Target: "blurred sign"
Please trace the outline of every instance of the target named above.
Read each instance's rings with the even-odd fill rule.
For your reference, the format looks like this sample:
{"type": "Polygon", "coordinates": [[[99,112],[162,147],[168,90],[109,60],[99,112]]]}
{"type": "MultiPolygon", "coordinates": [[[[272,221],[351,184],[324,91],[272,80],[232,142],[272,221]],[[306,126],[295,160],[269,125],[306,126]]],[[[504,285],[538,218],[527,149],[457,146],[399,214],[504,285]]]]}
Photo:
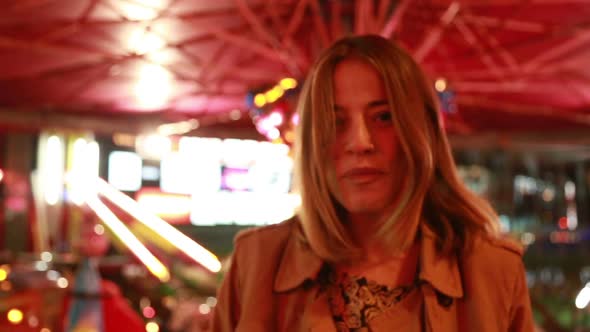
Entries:
{"type": "Polygon", "coordinates": [[[186,224],[190,223],[190,215],[192,207],[192,198],[188,195],[166,193],[157,188],[145,188],[136,193],[136,200],[143,209],[152,213],[172,224],[186,224]]]}
{"type": "Polygon", "coordinates": [[[120,151],[114,151],[110,153],[108,160],[108,182],[116,188],[123,191],[136,191],[141,188],[142,180],[142,160],[140,156],[134,152],[120,151]]]}

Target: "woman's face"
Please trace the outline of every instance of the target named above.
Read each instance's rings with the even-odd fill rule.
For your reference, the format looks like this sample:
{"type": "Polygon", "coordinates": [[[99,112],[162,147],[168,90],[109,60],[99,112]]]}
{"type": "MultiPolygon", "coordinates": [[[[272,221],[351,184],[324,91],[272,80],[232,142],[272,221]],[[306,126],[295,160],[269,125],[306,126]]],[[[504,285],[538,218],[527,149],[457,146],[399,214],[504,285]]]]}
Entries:
{"type": "Polygon", "coordinates": [[[398,140],[382,78],[372,66],[358,59],[346,59],[336,66],[333,78],[336,127],[336,134],[329,147],[329,161],[327,171],[328,186],[332,194],[348,213],[349,217],[360,216],[379,218],[388,213],[396,198],[401,182],[398,140]]]}

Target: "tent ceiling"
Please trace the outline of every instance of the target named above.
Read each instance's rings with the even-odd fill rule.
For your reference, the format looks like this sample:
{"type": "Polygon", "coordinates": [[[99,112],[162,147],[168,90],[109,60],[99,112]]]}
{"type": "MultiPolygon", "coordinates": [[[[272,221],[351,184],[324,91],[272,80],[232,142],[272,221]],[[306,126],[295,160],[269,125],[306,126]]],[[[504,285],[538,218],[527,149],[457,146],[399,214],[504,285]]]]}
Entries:
{"type": "Polygon", "coordinates": [[[332,41],[346,34],[378,33],[400,41],[423,65],[432,79],[444,78],[456,97],[458,112],[452,116],[451,131],[468,133],[487,131],[590,130],[590,3],[580,0],[482,0],[460,1],[436,0],[330,0],[3,0],[0,5],[0,112],[0,121],[25,126],[32,115],[39,126],[52,116],[84,117],[168,121],[190,118],[202,119],[203,123],[248,126],[247,116],[232,124],[228,114],[233,110],[247,111],[246,97],[248,92],[287,77],[302,79],[317,53],[332,41]],[[137,95],[138,85],[168,80],[171,87],[168,93],[157,87],[143,102],[137,95]]]}

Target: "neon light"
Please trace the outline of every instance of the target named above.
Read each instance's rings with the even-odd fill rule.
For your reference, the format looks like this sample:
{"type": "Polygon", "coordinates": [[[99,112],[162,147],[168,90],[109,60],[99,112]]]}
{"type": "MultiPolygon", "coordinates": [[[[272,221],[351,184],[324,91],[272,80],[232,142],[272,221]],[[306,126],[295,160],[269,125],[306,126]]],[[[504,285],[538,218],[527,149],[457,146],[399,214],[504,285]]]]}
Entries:
{"type": "Polygon", "coordinates": [[[71,153],[71,168],[66,177],[67,177],[66,181],[69,185],[69,191],[68,195],[70,199],[74,204],[79,205],[83,204],[85,199],[84,196],[83,191],[86,186],[84,186],[84,180],[85,158],[86,140],[82,138],[75,139],[71,153]]]}
{"type": "Polygon", "coordinates": [[[587,283],[584,288],[580,291],[575,300],[575,304],[578,309],[583,309],[587,307],[590,302],[590,283],[587,283]]]}
{"type": "Polygon", "coordinates": [[[160,217],[167,219],[179,220],[180,219],[188,220],[189,218],[192,207],[192,202],[190,196],[164,193],[157,191],[142,190],[136,194],[137,203],[144,209],[151,212],[160,217]]]}
{"type": "Polygon", "coordinates": [[[107,182],[98,177],[97,182],[99,192],[115,204],[130,214],[136,219],[148,227],[157,232],[163,237],[167,239],[175,246],[195,261],[213,272],[218,272],[221,268],[221,264],[215,255],[207,250],[162,219],[154,215],[145,212],[137,202],[108,184],[107,182]]]}
{"type": "Polygon", "coordinates": [[[56,205],[61,199],[63,188],[63,178],[62,180],[64,165],[64,154],[62,141],[59,137],[54,135],[47,139],[45,156],[44,160],[45,164],[43,168],[44,172],[42,174],[44,192],[44,196],[47,204],[52,205],[56,205]]]}
{"type": "Polygon", "coordinates": [[[156,277],[163,282],[166,282],[171,278],[168,270],[138,239],[115,215],[115,214],[96,197],[92,197],[86,201],[89,206],[112,232],[125,244],[148,269],[156,277]]]}
{"type": "Polygon", "coordinates": [[[71,168],[66,177],[66,182],[68,183],[70,200],[77,205],[82,205],[85,201],[86,197],[97,194],[96,193],[92,179],[97,177],[99,173],[99,144],[93,141],[87,142],[84,138],[79,138],[73,143],[71,168]]]}

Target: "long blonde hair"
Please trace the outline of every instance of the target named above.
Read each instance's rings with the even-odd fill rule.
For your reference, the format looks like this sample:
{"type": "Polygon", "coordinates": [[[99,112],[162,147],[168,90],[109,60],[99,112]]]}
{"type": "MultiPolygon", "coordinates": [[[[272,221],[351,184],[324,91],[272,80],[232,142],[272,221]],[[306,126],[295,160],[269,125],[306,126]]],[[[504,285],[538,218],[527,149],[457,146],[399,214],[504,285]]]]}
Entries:
{"type": "Polygon", "coordinates": [[[329,261],[353,260],[362,256],[360,248],[355,244],[342,221],[342,208],[334,199],[328,188],[325,168],[328,145],[334,134],[333,93],[333,76],[335,68],[340,62],[351,57],[362,60],[373,66],[382,77],[398,136],[407,178],[399,201],[391,215],[380,227],[375,235],[393,250],[401,250],[412,244],[422,222],[437,234],[438,249],[444,254],[463,249],[475,233],[492,235],[496,232],[497,216],[489,204],[466,188],[458,175],[447,138],[441,125],[440,112],[432,88],[419,66],[408,53],[392,42],[379,36],[369,35],[349,37],[340,40],[323,52],[314,65],[303,87],[298,106],[298,112],[300,120],[297,132],[295,166],[296,182],[302,198],[302,205],[299,215],[305,239],[314,251],[322,258],[329,261]]]}

